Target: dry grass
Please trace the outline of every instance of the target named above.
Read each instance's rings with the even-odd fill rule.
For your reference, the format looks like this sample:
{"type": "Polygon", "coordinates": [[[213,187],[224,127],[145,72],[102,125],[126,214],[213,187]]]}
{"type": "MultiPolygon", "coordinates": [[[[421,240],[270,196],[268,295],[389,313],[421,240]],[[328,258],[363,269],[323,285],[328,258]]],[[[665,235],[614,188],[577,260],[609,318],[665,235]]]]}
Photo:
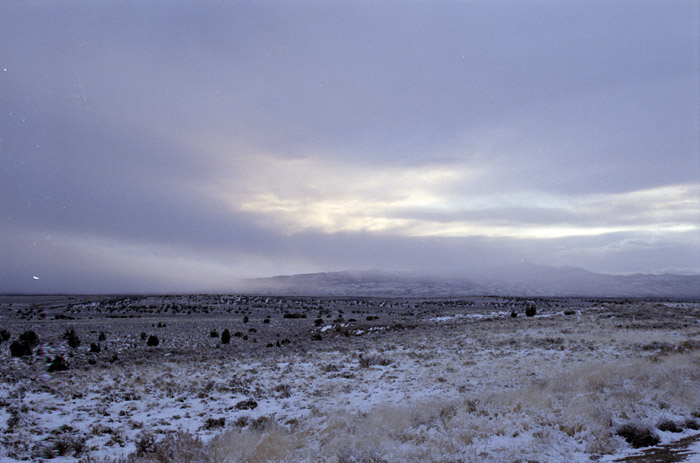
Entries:
{"type": "MultiPolygon", "coordinates": [[[[294,342],[283,349],[258,345],[216,347],[210,336],[213,320],[191,321],[189,343],[180,351],[146,347],[138,333],[154,324],[138,320],[123,322],[132,331],[110,332],[105,345],[110,353],[88,354],[87,341],[98,337],[100,322],[91,320],[90,330],[76,323],[85,339],[85,352],[70,358],[71,370],[49,375],[41,357],[29,363],[6,355],[5,376],[0,388],[7,423],[0,437],[0,456],[29,462],[45,455],[43,438],[65,421],[75,426],[52,451],[59,453],[73,437],[85,438],[84,461],[160,462],[165,461],[240,462],[526,462],[589,461],[591,457],[629,448],[617,431],[628,423],[652,428],[664,421],[692,424],[700,413],[700,329],[695,312],[679,323],[675,307],[659,311],[652,305],[624,306],[587,312],[574,307],[578,314],[569,316],[538,309],[538,317],[472,319],[465,317],[435,323],[433,312],[410,318],[415,328],[391,329],[391,317],[383,313],[380,319],[388,328],[349,337],[328,329],[321,342],[310,340],[315,310],[297,333],[289,330],[276,333],[272,330],[300,320],[285,320],[280,313],[267,326],[269,339],[290,337],[294,342]],[[102,354],[99,365],[72,368],[80,359],[102,354]],[[105,361],[124,343],[142,349],[119,351],[120,362],[105,361]],[[252,399],[259,405],[255,409],[237,410],[236,404],[252,399]],[[145,429],[153,433],[148,441],[136,446],[145,429]]],[[[60,339],[64,327],[48,323],[58,344],[43,346],[47,355],[68,354],[60,339]]],[[[187,323],[174,317],[161,332],[166,345],[175,341],[174,333],[187,323]]]]}
{"type": "Polygon", "coordinates": [[[201,450],[209,462],[330,462],[357,461],[371,462],[518,461],[575,461],[578,450],[591,454],[602,454],[617,451],[624,443],[615,433],[616,428],[628,421],[653,424],[663,415],[688,416],[700,406],[700,391],[696,386],[700,378],[700,358],[695,352],[666,356],[657,360],[645,359],[622,360],[612,363],[591,363],[552,377],[538,380],[523,388],[454,399],[429,398],[403,405],[380,405],[365,413],[342,411],[311,416],[291,426],[274,423],[262,430],[246,429],[229,430],[215,437],[201,450]]]}

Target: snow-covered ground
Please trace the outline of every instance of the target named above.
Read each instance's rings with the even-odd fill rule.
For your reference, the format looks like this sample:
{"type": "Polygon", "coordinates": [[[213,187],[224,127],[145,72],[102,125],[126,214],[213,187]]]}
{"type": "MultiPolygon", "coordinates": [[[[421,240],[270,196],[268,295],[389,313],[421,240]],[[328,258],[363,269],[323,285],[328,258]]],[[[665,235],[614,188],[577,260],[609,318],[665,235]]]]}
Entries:
{"type": "MultiPolygon", "coordinates": [[[[610,303],[562,299],[537,301],[538,315],[525,318],[523,300],[499,298],[472,298],[470,304],[423,300],[384,301],[318,300],[287,301],[276,299],[233,301],[189,300],[190,306],[210,307],[210,311],[179,314],[145,309],[154,301],[119,305],[121,313],[138,315],[129,319],[104,318],[105,306],[46,306],[33,317],[26,306],[4,305],[4,325],[13,335],[0,346],[0,359],[4,363],[0,388],[0,461],[229,461],[428,462],[432,461],[557,462],[613,461],[639,452],[616,433],[626,423],[650,430],[663,444],[700,433],[700,305],[645,302],[610,303]],[[10,357],[7,345],[26,329],[35,329],[42,343],[31,357],[10,357]],[[48,373],[45,365],[56,355],[63,355],[72,365],[68,371],[48,373]],[[70,326],[83,340],[75,350],[67,346],[62,335],[70,326]],[[227,328],[238,333],[227,346],[209,333],[227,328]],[[157,332],[162,340],[158,347],[147,347],[139,332],[157,332]],[[89,353],[89,345],[104,331],[101,353],[89,353]],[[57,313],[71,313],[72,319],[55,318],[57,313]]],[[[685,461],[698,461],[699,443],[693,442],[685,461]]],[[[158,308],[175,303],[159,301],[158,308]]]]}

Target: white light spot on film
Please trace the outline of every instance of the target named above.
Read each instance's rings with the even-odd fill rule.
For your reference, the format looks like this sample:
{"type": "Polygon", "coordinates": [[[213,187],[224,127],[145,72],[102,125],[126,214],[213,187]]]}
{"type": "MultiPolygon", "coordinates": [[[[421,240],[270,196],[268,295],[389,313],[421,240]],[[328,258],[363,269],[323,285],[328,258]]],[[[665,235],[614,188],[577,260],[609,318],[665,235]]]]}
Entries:
{"type": "Polygon", "coordinates": [[[33,279],[35,280],[39,280],[39,277],[35,275],[34,277],[33,275],[33,279]]]}

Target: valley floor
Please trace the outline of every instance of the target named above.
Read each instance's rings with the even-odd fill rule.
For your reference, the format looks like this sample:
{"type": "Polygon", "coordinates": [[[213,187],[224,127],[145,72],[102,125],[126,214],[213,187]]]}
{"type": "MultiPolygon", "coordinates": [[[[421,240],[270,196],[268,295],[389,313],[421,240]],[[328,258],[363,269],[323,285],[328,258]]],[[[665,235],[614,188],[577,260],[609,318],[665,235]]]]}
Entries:
{"type": "Polygon", "coordinates": [[[0,345],[0,461],[164,462],[169,461],[242,462],[568,462],[612,461],[645,451],[631,446],[642,437],[657,437],[661,445],[686,438],[690,450],[674,461],[698,461],[696,435],[700,434],[700,302],[674,301],[503,298],[429,299],[296,298],[231,296],[45,297],[0,296],[0,323],[11,337],[0,345]],[[31,355],[12,357],[9,345],[30,329],[40,338],[31,355]],[[68,361],[68,370],[47,372],[49,364],[58,356],[68,361]],[[535,317],[525,317],[525,306],[534,303],[538,308],[535,317]],[[232,334],[230,343],[222,343],[221,335],[226,328],[232,334]],[[72,348],[68,343],[70,330],[81,344],[72,348]],[[158,346],[148,346],[150,336],[158,337],[158,346]]]}

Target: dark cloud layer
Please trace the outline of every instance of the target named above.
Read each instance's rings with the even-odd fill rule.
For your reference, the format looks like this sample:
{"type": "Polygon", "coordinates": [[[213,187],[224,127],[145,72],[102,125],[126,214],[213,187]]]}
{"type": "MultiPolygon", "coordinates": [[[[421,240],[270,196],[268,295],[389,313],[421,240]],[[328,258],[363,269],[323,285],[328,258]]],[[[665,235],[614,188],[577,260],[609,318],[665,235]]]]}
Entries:
{"type": "Polygon", "coordinates": [[[698,4],[690,1],[652,2],[175,2],[123,3],[10,1],[0,4],[0,219],[2,268],[0,291],[166,291],[223,290],[235,277],[350,268],[382,268],[461,273],[484,263],[534,262],[582,266],[601,271],[627,272],[681,268],[700,269],[700,182],[698,4]]]}

